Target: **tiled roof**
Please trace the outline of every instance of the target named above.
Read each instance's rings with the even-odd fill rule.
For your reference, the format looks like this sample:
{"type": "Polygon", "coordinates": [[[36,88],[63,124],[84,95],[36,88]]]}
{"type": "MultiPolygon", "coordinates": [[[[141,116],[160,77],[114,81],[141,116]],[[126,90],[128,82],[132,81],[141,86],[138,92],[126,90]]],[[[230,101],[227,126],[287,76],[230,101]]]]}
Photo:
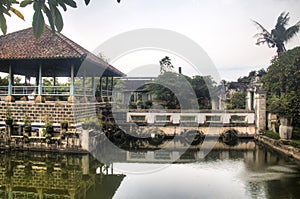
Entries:
{"type": "Polygon", "coordinates": [[[82,47],[66,37],[60,33],[53,35],[49,27],[46,25],[46,30],[39,39],[35,39],[32,28],[22,30],[2,36],[0,36],[0,60],[5,60],[32,59],[53,59],[76,58],[86,58],[86,60],[91,62],[102,67],[108,68],[112,72],[118,75],[124,75],[124,74],[98,57],[82,47]]]}

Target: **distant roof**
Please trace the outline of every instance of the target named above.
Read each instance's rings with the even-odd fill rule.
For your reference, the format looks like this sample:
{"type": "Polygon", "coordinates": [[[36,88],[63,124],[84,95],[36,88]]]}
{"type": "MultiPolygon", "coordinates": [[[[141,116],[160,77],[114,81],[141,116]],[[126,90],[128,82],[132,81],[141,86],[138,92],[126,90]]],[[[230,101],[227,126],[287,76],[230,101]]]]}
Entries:
{"type": "Polygon", "coordinates": [[[156,79],[156,77],[125,77],[120,79],[125,87],[126,89],[122,91],[138,91],[142,91],[144,90],[144,86],[150,83],[156,79]]]}
{"type": "Polygon", "coordinates": [[[124,74],[120,71],[76,43],[71,40],[60,33],[53,34],[47,25],[45,31],[39,39],[35,39],[32,28],[29,28],[5,35],[0,37],[0,60],[21,60],[44,59],[83,59],[105,69],[109,71],[116,76],[123,76],[124,74]]]}

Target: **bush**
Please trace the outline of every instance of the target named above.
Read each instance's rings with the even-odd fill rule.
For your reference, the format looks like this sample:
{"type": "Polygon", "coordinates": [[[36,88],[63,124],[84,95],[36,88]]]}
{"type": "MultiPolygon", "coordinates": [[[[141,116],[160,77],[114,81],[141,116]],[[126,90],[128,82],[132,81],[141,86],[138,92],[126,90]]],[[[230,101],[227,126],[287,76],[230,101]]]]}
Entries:
{"type": "Polygon", "coordinates": [[[292,140],[289,144],[292,146],[300,149],[300,140],[292,140]]]}
{"type": "Polygon", "coordinates": [[[264,132],[263,136],[264,135],[270,138],[277,140],[281,139],[280,138],[279,134],[272,131],[268,131],[264,132]]]}
{"type": "Polygon", "coordinates": [[[153,103],[151,100],[146,100],[144,103],[145,108],[147,108],[148,109],[152,107],[153,103]]]}
{"type": "Polygon", "coordinates": [[[129,109],[136,109],[137,107],[136,103],[135,102],[131,102],[129,105],[129,109]]]}

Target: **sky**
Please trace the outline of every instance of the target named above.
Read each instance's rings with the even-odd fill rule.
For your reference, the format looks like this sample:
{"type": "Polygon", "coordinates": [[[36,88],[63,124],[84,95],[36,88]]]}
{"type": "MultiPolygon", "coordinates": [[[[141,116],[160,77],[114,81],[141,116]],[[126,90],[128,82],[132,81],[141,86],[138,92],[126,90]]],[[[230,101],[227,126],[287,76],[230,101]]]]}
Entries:
{"type": "MultiPolygon", "coordinates": [[[[184,36],[200,46],[211,60],[219,73],[221,79],[229,80],[233,81],[242,76],[247,75],[250,71],[268,67],[273,56],[276,55],[276,49],[271,49],[266,46],[259,46],[255,45],[256,40],[253,36],[259,31],[251,20],[256,20],[269,30],[273,28],[280,13],[284,11],[289,12],[291,17],[289,25],[293,25],[300,20],[300,0],[294,0],[213,0],[122,0],[119,5],[116,0],[91,0],[90,5],[85,6],[83,0],[77,0],[78,8],[74,9],[70,8],[68,11],[63,13],[64,25],[63,34],[87,49],[93,52],[100,45],[113,37],[128,31],[147,28],[165,29],[184,36]]],[[[167,49],[145,50],[141,49],[132,53],[128,53],[116,59],[110,59],[106,52],[100,52],[109,59],[111,64],[127,74],[152,76],[159,71],[159,60],[165,56],[169,56],[176,70],[180,66],[185,74],[192,76],[200,73],[191,66],[190,60],[184,59],[179,55],[173,53],[167,49]]],[[[19,9],[25,16],[26,22],[14,17],[8,19],[8,32],[13,32],[30,26],[33,13],[32,8],[19,9]]],[[[289,42],[286,46],[289,49],[300,45],[300,37],[298,36],[289,42]]],[[[120,46],[127,44],[125,43],[120,43],[120,46]]]]}

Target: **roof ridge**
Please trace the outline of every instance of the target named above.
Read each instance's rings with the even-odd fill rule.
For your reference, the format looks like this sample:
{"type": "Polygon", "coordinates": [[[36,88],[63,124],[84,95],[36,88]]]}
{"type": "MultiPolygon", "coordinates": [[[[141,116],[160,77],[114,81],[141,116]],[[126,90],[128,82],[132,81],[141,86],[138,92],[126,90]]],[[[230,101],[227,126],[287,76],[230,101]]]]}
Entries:
{"type": "MultiPolygon", "coordinates": [[[[60,32],[56,32],[55,35],[56,35],[61,39],[68,45],[77,52],[81,55],[86,55],[87,53],[79,49],[81,48],[85,50],[86,51],[87,51],[86,49],[73,41],[61,33],[60,32]],[[80,48],[77,48],[78,47],[80,48]]],[[[50,27],[48,25],[44,26],[50,31],[52,31],[50,27]]]]}

